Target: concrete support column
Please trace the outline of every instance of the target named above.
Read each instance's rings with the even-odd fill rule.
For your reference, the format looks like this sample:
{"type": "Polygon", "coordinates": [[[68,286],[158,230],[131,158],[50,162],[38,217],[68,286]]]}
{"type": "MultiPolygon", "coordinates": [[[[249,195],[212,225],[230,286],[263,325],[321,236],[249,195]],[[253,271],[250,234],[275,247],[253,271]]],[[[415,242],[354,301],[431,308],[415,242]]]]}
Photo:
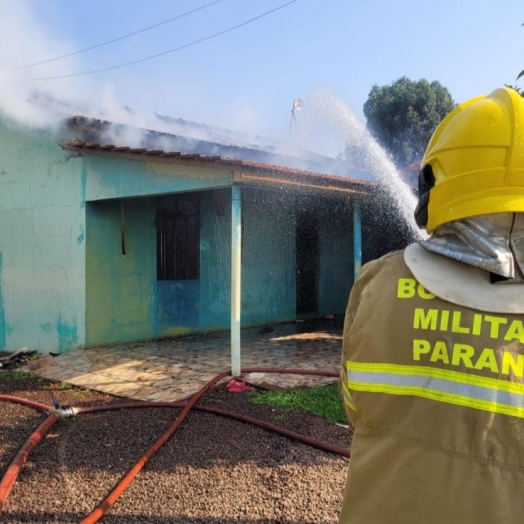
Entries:
{"type": "Polygon", "coordinates": [[[231,365],[232,375],[236,376],[240,375],[241,365],[241,349],[240,345],[241,331],[241,191],[238,185],[232,185],[231,232],[231,365]]]}
{"type": "Polygon", "coordinates": [[[356,198],[353,202],[353,237],[354,265],[354,280],[356,280],[361,270],[362,264],[362,233],[361,212],[360,203],[356,198]]]}

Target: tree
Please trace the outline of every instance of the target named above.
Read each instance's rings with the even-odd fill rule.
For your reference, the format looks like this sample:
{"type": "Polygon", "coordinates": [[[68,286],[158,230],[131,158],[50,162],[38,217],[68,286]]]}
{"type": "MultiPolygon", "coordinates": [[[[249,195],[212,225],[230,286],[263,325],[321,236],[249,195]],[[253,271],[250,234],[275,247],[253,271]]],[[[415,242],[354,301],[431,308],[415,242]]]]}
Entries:
{"type": "MultiPolygon", "coordinates": [[[[524,70],[522,70],[519,74],[516,79],[517,81],[522,77],[524,76],[524,70]]],[[[522,92],[522,90],[519,91],[522,96],[524,96],[522,92]]],[[[524,26],[524,22],[523,24],[522,22],[521,27],[524,26]]]]}
{"type": "Polygon", "coordinates": [[[364,105],[364,113],[369,131],[390,154],[397,165],[403,167],[422,157],[431,136],[440,122],[455,106],[453,99],[449,91],[437,81],[429,82],[424,79],[417,81],[413,81],[404,76],[389,85],[382,86],[374,85],[369,94],[368,99],[364,105]]]}
{"type": "Polygon", "coordinates": [[[524,89],[517,86],[517,85],[503,84],[507,87],[514,90],[518,93],[523,97],[524,97],[524,89]]]}
{"type": "MultiPolygon", "coordinates": [[[[509,85],[505,84],[506,86],[507,87],[515,89],[523,98],[524,96],[524,89],[517,86],[509,85]]],[[[524,70],[522,70],[518,75],[516,79],[516,81],[517,81],[524,76],[524,70]]],[[[520,25],[524,27],[524,23],[520,25]]]]}

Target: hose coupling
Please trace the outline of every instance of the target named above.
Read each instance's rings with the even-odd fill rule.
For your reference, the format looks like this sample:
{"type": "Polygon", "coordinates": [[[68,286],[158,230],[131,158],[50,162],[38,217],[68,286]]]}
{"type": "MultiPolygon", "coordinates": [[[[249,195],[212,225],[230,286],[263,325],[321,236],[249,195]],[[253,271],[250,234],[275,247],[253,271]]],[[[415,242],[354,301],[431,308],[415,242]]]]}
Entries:
{"type": "Polygon", "coordinates": [[[65,408],[52,408],[48,411],[48,415],[57,415],[60,419],[64,419],[72,417],[78,414],[79,411],[78,408],[72,407],[69,407],[65,408]]]}

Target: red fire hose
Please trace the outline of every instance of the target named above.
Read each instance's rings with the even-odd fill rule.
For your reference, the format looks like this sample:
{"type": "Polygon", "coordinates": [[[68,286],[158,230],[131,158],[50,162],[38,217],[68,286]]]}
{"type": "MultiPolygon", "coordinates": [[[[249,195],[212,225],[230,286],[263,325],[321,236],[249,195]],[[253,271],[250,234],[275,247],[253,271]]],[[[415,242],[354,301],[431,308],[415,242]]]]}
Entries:
{"type": "Polygon", "coordinates": [[[49,406],[36,402],[17,397],[6,395],[0,395],[0,401],[7,401],[13,403],[19,404],[36,409],[42,410],[47,413],[49,410],[49,406]]]}
{"type": "Polygon", "coordinates": [[[9,467],[0,484],[0,516],[8,496],[21,470],[26,462],[29,455],[45,436],[59,419],[59,415],[52,414],[38,427],[24,444],[9,467]]]}
{"type": "Polygon", "coordinates": [[[184,420],[190,410],[202,395],[216,383],[220,380],[230,375],[229,370],[216,376],[197,392],[186,405],[183,410],[171,426],[143,456],[138,461],[119,483],[116,487],[98,508],[93,511],[88,517],[81,521],[82,524],[96,523],[114,503],[149,460],[168,440],[184,420]]]}
{"type": "MultiPolygon", "coordinates": [[[[106,405],[83,408],[74,408],[76,413],[83,414],[120,409],[154,407],[161,407],[182,408],[182,411],[171,426],[139,460],[120,482],[99,507],[84,519],[80,524],[96,523],[116,501],[144,466],[169,439],[181,424],[191,409],[195,409],[251,423],[276,432],[326,451],[349,457],[349,451],[285,429],[266,422],[249,417],[206,406],[195,404],[211,387],[224,378],[230,376],[230,371],[217,375],[195,394],[187,403],[159,402],[140,402],[106,405]]],[[[0,484],[0,514],[19,473],[31,452],[59,419],[59,415],[52,413],[31,436],[19,452],[8,469],[0,484]]],[[[339,376],[337,372],[296,369],[261,368],[244,368],[241,373],[270,373],[326,376],[335,378],[339,376]]],[[[43,410],[47,412],[49,409],[46,405],[20,398],[6,395],[0,395],[0,400],[12,402],[43,410]]]]}
{"type": "MultiPolygon", "coordinates": [[[[251,417],[208,406],[195,404],[192,409],[197,411],[201,411],[252,424],[275,432],[322,450],[348,457],[350,456],[349,450],[331,445],[301,434],[294,432],[273,424],[251,417]]],[[[125,409],[150,408],[183,408],[187,405],[184,403],[162,402],[138,402],[136,403],[114,404],[103,406],[96,406],[84,408],[79,408],[78,414],[84,414],[114,410],[125,409]]]]}
{"type": "MultiPolygon", "coordinates": [[[[230,370],[218,375],[211,380],[192,397],[183,410],[172,425],[160,438],[139,460],[98,508],[97,508],[79,524],[95,524],[117,500],[138,473],[155,453],[163,446],[181,424],[191,409],[202,396],[206,392],[215,384],[222,379],[230,375],[230,370]]],[[[309,370],[294,369],[262,368],[244,368],[241,373],[261,372],[289,374],[316,375],[321,376],[337,377],[340,375],[336,372],[325,372],[309,370]]]]}

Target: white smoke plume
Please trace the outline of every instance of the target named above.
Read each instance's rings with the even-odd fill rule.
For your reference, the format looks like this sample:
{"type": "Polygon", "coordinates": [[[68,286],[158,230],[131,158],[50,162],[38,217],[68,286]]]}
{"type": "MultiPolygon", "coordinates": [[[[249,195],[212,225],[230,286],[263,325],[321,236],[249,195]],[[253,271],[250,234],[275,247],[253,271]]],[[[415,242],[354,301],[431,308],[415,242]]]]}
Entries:
{"type": "MultiPolygon", "coordinates": [[[[69,78],[59,82],[36,82],[32,80],[39,73],[34,68],[16,69],[22,66],[73,51],[73,44],[56,38],[45,31],[34,17],[29,3],[9,0],[0,0],[0,111],[12,121],[29,127],[52,127],[58,123],[59,119],[55,108],[46,103],[50,98],[67,102],[83,99],[88,85],[69,78]]],[[[67,64],[63,61],[58,61],[48,64],[45,71],[48,76],[69,74],[78,62],[74,60],[68,60],[67,64]]]]}
{"type": "MultiPolygon", "coordinates": [[[[97,75],[47,80],[34,80],[41,77],[67,76],[86,69],[81,54],[34,67],[18,69],[23,66],[74,52],[78,49],[78,42],[68,41],[48,28],[36,17],[31,0],[0,0],[0,116],[20,125],[56,130],[63,119],[70,116],[82,116],[130,126],[127,130],[121,126],[107,127],[104,139],[116,145],[143,147],[144,134],[141,130],[147,129],[172,134],[190,135],[194,139],[213,141],[218,140],[222,143],[238,144],[247,135],[217,129],[204,125],[187,126],[182,120],[161,118],[153,111],[146,108],[127,108],[119,100],[116,86],[109,82],[102,82],[97,75]]],[[[232,115],[232,121],[239,121],[237,116],[232,115]]],[[[240,123],[245,121],[244,111],[240,123]]],[[[157,107],[162,105],[162,101],[157,101],[157,107]]],[[[214,108],[209,107],[210,114],[214,108]]],[[[166,92],[160,89],[165,97],[166,92]]]]}

